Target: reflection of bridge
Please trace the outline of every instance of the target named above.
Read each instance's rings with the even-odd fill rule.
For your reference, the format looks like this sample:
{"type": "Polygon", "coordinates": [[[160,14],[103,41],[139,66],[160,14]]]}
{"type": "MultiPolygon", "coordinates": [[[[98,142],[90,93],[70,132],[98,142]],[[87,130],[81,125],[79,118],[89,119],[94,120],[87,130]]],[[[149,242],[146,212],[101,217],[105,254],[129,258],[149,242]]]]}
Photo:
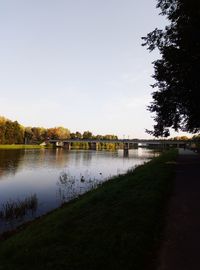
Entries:
{"type": "Polygon", "coordinates": [[[179,147],[184,147],[187,145],[187,141],[177,140],[155,140],[135,139],[129,139],[131,140],[123,139],[114,139],[112,140],[102,139],[58,139],[52,140],[51,139],[47,141],[55,147],[62,147],[67,149],[70,150],[71,148],[72,143],[88,143],[89,149],[93,150],[97,150],[100,143],[110,143],[118,145],[123,145],[123,149],[126,150],[145,146],[148,147],[161,148],[172,147],[181,148],[179,147]]]}

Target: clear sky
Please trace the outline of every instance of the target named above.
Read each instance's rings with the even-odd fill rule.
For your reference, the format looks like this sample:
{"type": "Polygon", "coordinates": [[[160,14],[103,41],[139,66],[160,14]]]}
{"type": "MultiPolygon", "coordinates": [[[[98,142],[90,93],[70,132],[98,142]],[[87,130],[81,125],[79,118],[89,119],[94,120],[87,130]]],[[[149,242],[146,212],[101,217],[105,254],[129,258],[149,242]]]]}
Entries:
{"type": "Polygon", "coordinates": [[[149,137],[145,132],[145,128],[151,129],[153,123],[152,116],[146,109],[151,99],[151,88],[153,68],[151,62],[159,56],[156,52],[150,54],[141,44],[141,38],[156,27],[162,28],[165,24],[164,18],[158,15],[159,11],[155,8],[157,0],[16,0],[0,0],[0,114],[12,120],[17,120],[25,126],[42,126],[46,127],[63,126],[69,128],[71,132],[89,130],[96,134],[115,134],[122,138],[149,137]]]}

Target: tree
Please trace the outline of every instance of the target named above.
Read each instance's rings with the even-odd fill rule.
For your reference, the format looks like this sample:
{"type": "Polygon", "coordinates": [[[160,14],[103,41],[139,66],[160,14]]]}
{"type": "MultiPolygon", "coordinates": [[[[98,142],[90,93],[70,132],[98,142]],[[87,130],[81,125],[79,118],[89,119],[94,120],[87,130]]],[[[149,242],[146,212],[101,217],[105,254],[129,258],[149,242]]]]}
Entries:
{"type": "Polygon", "coordinates": [[[32,142],[33,132],[32,133],[32,128],[30,127],[25,127],[24,138],[24,143],[26,144],[30,144],[28,143],[32,142]]]}
{"type": "Polygon", "coordinates": [[[0,117],[0,144],[4,144],[5,142],[5,124],[7,119],[1,116],[0,117]]]}
{"type": "Polygon", "coordinates": [[[103,138],[107,140],[115,140],[119,138],[115,135],[106,134],[108,135],[104,135],[103,138]]]}
{"type": "Polygon", "coordinates": [[[47,137],[51,139],[66,139],[70,138],[70,132],[67,128],[61,127],[57,127],[53,128],[49,128],[47,131],[47,137]]]}
{"type": "Polygon", "coordinates": [[[97,135],[96,134],[95,139],[100,140],[102,140],[104,136],[102,135],[97,135]]]}
{"type": "Polygon", "coordinates": [[[4,131],[3,138],[3,143],[8,144],[19,144],[23,143],[24,137],[24,128],[16,121],[12,122],[11,120],[6,120],[3,131],[4,131]]]}
{"type": "Polygon", "coordinates": [[[78,139],[82,139],[82,134],[80,132],[76,131],[76,138],[78,139]]]}
{"type": "Polygon", "coordinates": [[[56,132],[59,139],[69,139],[70,137],[70,132],[67,128],[61,127],[56,127],[56,132]]]}
{"type": "Polygon", "coordinates": [[[92,139],[93,135],[92,136],[92,132],[88,131],[84,131],[83,135],[83,139],[92,139]]]}
{"type": "Polygon", "coordinates": [[[143,38],[144,42],[143,45],[148,46],[149,52],[157,48],[162,57],[154,62],[154,73],[153,78],[157,81],[151,86],[157,89],[152,93],[153,101],[148,108],[150,112],[155,113],[154,119],[156,123],[153,131],[146,131],[155,136],[170,136],[169,129],[171,127],[176,131],[180,130],[195,133],[200,132],[200,110],[199,101],[200,79],[199,73],[200,67],[200,36],[199,32],[200,26],[200,1],[196,0],[158,0],[157,8],[161,8],[161,14],[167,17],[169,24],[164,30],[156,29],[143,38]]]}
{"type": "Polygon", "coordinates": [[[27,132],[25,133],[27,137],[31,139],[32,140],[27,140],[30,142],[35,144],[40,143],[46,140],[47,136],[47,130],[45,128],[41,127],[33,127],[32,126],[31,131],[27,128],[26,129],[27,132]]]}
{"type": "Polygon", "coordinates": [[[8,120],[6,120],[5,125],[4,139],[4,143],[7,144],[14,144],[14,136],[13,131],[14,133],[12,121],[8,120]]]}
{"type": "Polygon", "coordinates": [[[70,133],[70,138],[72,139],[76,139],[76,134],[74,133],[70,133]]]}
{"type": "Polygon", "coordinates": [[[189,137],[185,136],[177,136],[173,138],[173,140],[177,140],[188,141],[189,139],[189,137]]]}
{"type": "Polygon", "coordinates": [[[16,121],[14,121],[13,123],[12,121],[13,129],[13,137],[14,135],[13,143],[17,144],[21,144],[24,143],[24,127],[21,125],[16,121]]]}
{"type": "Polygon", "coordinates": [[[77,131],[75,132],[77,133],[70,133],[70,138],[73,139],[81,139],[82,137],[81,133],[77,131]]]}

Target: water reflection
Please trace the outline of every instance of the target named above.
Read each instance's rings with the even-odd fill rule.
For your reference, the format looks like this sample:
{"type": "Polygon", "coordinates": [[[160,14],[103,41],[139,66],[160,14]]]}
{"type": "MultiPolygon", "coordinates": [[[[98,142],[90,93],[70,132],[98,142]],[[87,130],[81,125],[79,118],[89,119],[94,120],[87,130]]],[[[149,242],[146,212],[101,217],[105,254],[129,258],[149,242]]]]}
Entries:
{"type": "Polygon", "coordinates": [[[126,157],[128,158],[129,156],[129,150],[128,149],[124,149],[123,152],[123,157],[127,158],[126,157]]]}
{"type": "Polygon", "coordinates": [[[25,155],[23,161],[23,165],[30,167],[28,166],[31,166],[30,162],[31,164],[32,162],[32,166],[39,168],[37,167],[45,166],[50,167],[48,166],[59,167],[65,166],[69,158],[69,155],[65,154],[67,153],[66,150],[65,150],[61,148],[58,148],[54,149],[26,149],[25,151],[25,155]]]}
{"type": "Polygon", "coordinates": [[[22,150],[7,150],[1,149],[0,152],[0,181],[2,177],[3,176],[7,174],[15,174],[17,171],[20,164],[20,161],[24,155],[24,151],[22,150]]]}

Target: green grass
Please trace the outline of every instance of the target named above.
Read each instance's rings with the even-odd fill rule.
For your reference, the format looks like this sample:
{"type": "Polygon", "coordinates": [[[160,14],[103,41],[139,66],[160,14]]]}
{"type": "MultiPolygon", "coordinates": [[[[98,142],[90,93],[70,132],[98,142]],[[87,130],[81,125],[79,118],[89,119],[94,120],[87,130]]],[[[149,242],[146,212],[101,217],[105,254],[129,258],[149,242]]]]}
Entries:
{"type": "Polygon", "coordinates": [[[18,145],[12,144],[14,145],[0,145],[0,149],[38,149],[45,148],[45,146],[37,145],[18,145]]]}
{"type": "Polygon", "coordinates": [[[159,244],[166,206],[166,203],[171,191],[175,172],[175,166],[173,162],[176,158],[177,152],[171,151],[139,167],[123,176],[118,177],[105,183],[96,190],[91,191],[77,199],[65,205],[61,208],[42,218],[35,221],[24,229],[0,243],[0,270],[49,269],[86,270],[125,270],[130,269],[134,270],[153,269],[155,261],[155,251],[159,244]]]}

